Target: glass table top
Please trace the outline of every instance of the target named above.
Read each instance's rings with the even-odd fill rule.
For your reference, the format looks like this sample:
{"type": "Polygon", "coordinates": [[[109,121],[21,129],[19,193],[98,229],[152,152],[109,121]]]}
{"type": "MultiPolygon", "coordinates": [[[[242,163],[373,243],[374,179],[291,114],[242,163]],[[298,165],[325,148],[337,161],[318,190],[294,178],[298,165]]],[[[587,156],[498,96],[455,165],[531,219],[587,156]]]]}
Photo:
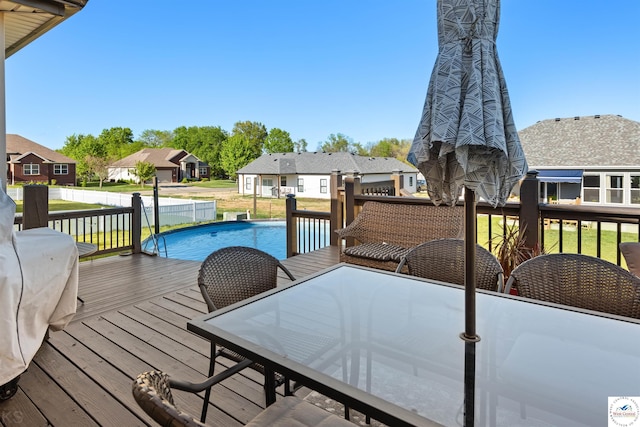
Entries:
{"type": "MultiPolygon", "coordinates": [[[[465,343],[458,335],[464,330],[464,292],[462,288],[364,268],[342,265],[324,273],[208,319],[205,323],[208,332],[283,365],[296,367],[315,380],[330,383],[334,380],[447,426],[462,425],[464,389],[465,343]]],[[[482,340],[475,345],[475,403],[476,425],[532,426],[606,426],[608,396],[639,396],[640,389],[640,324],[527,302],[519,299],[478,292],[476,297],[477,331],[482,340]]]]}

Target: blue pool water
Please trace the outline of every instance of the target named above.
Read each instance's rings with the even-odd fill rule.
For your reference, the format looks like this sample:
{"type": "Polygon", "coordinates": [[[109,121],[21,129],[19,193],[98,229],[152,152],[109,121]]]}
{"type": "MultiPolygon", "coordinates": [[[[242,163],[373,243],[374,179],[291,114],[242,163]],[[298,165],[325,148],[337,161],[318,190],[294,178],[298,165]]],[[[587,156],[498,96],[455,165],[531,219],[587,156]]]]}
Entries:
{"type": "MultiPolygon", "coordinates": [[[[253,222],[243,221],[235,222],[236,221],[204,225],[176,230],[160,234],[158,240],[160,256],[177,259],[203,261],[212,251],[229,246],[247,246],[262,250],[279,259],[286,259],[286,221],[269,221],[253,222]]],[[[148,249],[153,245],[149,244],[148,249]]]]}

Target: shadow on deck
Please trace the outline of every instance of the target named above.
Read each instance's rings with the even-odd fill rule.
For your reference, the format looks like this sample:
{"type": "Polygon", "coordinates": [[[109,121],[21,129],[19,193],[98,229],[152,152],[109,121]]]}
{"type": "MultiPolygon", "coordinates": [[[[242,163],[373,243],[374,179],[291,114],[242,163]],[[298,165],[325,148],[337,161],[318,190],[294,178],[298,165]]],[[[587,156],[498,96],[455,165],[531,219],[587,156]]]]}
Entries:
{"type": "MultiPolygon", "coordinates": [[[[156,425],[138,406],[131,395],[131,383],[138,373],[152,369],[160,369],[177,378],[195,382],[202,381],[208,372],[209,342],[186,330],[186,321],[207,311],[196,284],[199,262],[173,260],[142,255],[124,257],[115,256],[82,262],[80,266],[80,284],[79,295],[83,300],[74,319],[64,331],[51,333],[30,365],[28,371],[21,376],[18,393],[11,399],[0,404],[0,425],[59,426],[115,426],[156,425]]],[[[248,369],[214,386],[207,421],[211,425],[242,426],[264,408],[262,377],[255,371],[248,369]]],[[[301,278],[339,262],[338,248],[330,247],[282,261],[296,277],[301,278]]],[[[176,404],[187,413],[200,414],[203,397],[176,391],[176,404]]],[[[226,366],[233,362],[220,358],[218,364],[226,366]]]]}

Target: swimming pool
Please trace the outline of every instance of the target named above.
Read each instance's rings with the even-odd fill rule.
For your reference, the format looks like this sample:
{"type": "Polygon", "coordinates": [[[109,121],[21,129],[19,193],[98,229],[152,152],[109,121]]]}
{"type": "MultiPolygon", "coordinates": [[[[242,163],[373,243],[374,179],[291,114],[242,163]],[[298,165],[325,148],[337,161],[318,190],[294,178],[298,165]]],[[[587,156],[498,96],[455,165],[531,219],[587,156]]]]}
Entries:
{"type": "MultiPolygon", "coordinates": [[[[158,234],[159,256],[177,259],[203,261],[212,251],[229,246],[247,246],[262,250],[279,259],[286,259],[286,221],[232,221],[226,222],[195,226],[158,234]]],[[[146,246],[151,249],[152,244],[146,246]]]]}

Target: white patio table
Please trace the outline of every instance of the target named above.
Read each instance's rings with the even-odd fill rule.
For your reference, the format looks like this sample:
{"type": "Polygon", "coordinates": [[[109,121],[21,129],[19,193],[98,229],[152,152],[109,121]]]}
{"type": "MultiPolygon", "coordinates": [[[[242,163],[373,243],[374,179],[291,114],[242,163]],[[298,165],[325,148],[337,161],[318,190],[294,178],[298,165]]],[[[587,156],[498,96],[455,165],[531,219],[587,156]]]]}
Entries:
{"type": "MultiPolygon", "coordinates": [[[[390,425],[462,425],[465,343],[458,337],[464,328],[464,291],[462,287],[362,267],[340,264],[320,273],[190,321],[187,329],[236,351],[321,393],[390,425]],[[319,353],[318,347],[304,342],[291,343],[286,337],[292,332],[336,343],[319,353]]],[[[606,426],[611,412],[610,403],[623,396],[640,396],[640,321],[561,306],[544,304],[522,298],[478,290],[477,299],[477,330],[482,340],[476,344],[475,375],[475,426],[606,426]]],[[[267,395],[267,403],[276,398],[267,395]]]]}

